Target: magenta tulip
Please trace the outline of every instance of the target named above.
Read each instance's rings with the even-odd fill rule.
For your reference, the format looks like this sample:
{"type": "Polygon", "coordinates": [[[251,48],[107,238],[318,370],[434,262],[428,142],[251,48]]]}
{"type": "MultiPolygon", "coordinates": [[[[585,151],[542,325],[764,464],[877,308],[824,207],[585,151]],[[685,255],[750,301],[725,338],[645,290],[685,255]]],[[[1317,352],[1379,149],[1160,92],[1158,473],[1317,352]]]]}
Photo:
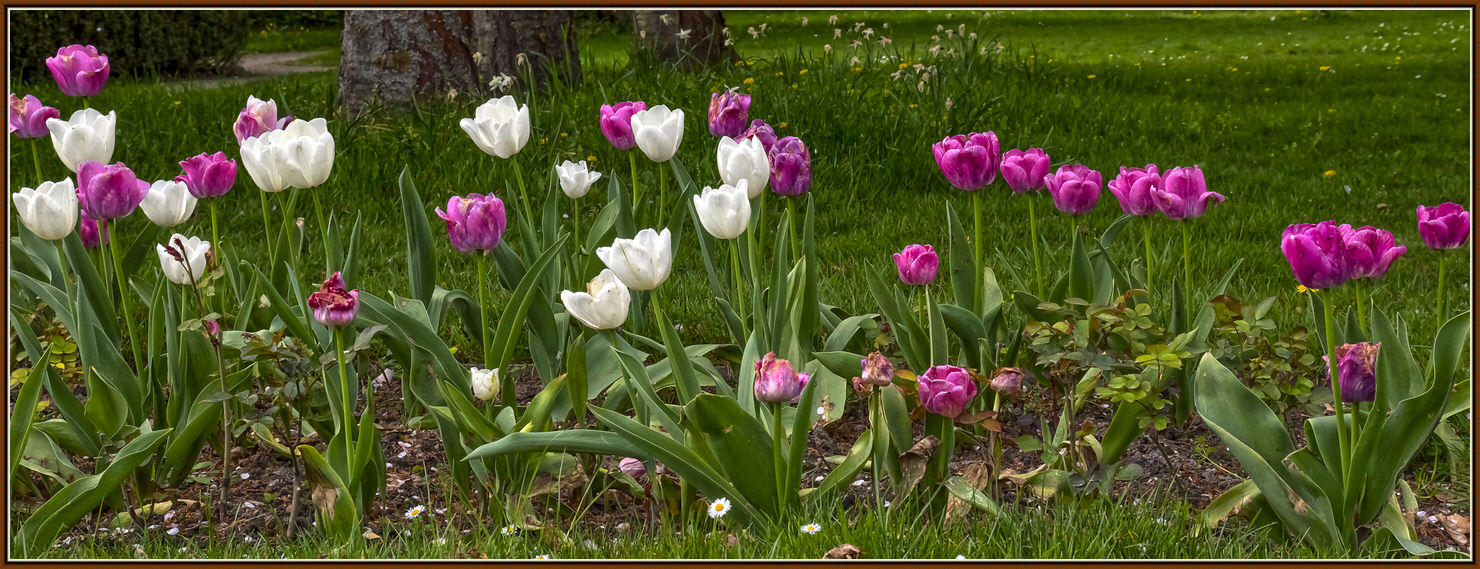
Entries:
{"type": "Polygon", "coordinates": [[[1119,175],[1108,183],[1108,188],[1117,199],[1121,208],[1126,214],[1138,216],[1154,213],[1158,210],[1151,194],[1154,188],[1161,186],[1163,182],[1154,164],[1149,164],[1142,168],[1129,168],[1121,166],[1119,175]]]}
{"type": "Polygon", "coordinates": [[[798,196],[806,193],[811,187],[811,162],[809,150],[799,137],[789,136],[778,140],[768,153],[771,171],[770,187],[775,194],[787,196],[798,196]]]}
{"type": "Polygon", "coordinates": [[[48,119],[59,118],[61,112],[57,109],[43,105],[35,96],[27,94],[23,99],[12,93],[9,97],[9,113],[8,132],[22,138],[40,138],[49,136],[50,132],[46,125],[48,119]]]}
{"type": "Polygon", "coordinates": [[[948,181],[955,187],[962,190],[973,191],[986,187],[995,181],[1001,161],[1001,155],[997,137],[994,132],[989,131],[984,133],[973,133],[948,137],[932,145],[932,151],[938,166],[948,181]]]}
{"type": "Polygon", "coordinates": [[[909,285],[928,285],[934,282],[937,274],[939,263],[938,256],[931,245],[911,244],[900,252],[893,255],[899,277],[902,282],[909,285]]]}
{"type": "Polygon", "coordinates": [[[621,150],[628,150],[635,146],[636,142],[631,123],[631,118],[634,113],[646,110],[648,106],[642,101],[621,102],[616,105],[601,105],[600,110],[599,127],[602,133],[613,146],[621,150]]]}
{"type": "Polygon", "coordinates": [[[347,325],[353,321],[357,314],[359,306],[359,290],[348,290],[340,272],[335,271],[322,285],[320,290],[310,295],[307,301],[308,307],[313,310],[314,319],[325,326],[336,327],[347,325]]]}
{"type": "Polygon", "coordinates": [[[951,418],[958,417],[977,394],[978,388],[966,369],[950,365],[941,365],[930,368],[917,378],[921,406],[927,411],[951,418]]]}
{"type": "Polygon", "coordinates": [[[212,154],[202,153],[179,163],[184,173],[175,179],[185,183],[190,194],[198,199],[218,197],[226,194],[233,187],[238,165],[234,159],[228,159],[223,151],[212,154]]]}
{"type": "MultiPolygon", "coordinates": [[[[1344,344],[1336,347],[1334,351],[1337,357],[1341,400],[1348,403],[1369,402],[1375,400],[1375,366],[1381,344],[1362,342],[1355,344],[1344,344]]],[[[1328,382],[1330,375],[1330,358],[1326,355],[1327,371],[1328,382]]]]}
{"type": "Polygon", "coordinates": [[[1044,180],[1055,205],[1060,211],[1075,215],[1083,214],[1092,210],[1099,199],[1102,182],[1101,173],[1079,164],[1062,165],[1054,174],[1046,175],[1044,180]]]}
{"type": "Polygon", "coordinates": [[[1151,195],[1156,207],[1170,219],[1198,218],[1204,214],[1209,202],[1222,203],[1226,197],[1216,192],[1208,191],[1203,174],[1198,166],[1173,168],[1161,176],[1161,184],[1151,187],[1151,195]]]}
{"type": "Polygon", "coordinates": [[[459,251],[464,252],[493,250],[500,244],[502,236],[506,228],[507,218],[503,202],[493,194],[485,195],[473,193],[463,197],[455,196],[449,199],[446,210],[438,208],[434,212],[445,221],[451,244],[459,251]]]}
{"type": "Polygon", "coordinates": [[[748,114],[751,103],[751,95],[730,91],[720,93],[712,93],[708,114],[708,124],[710,133],[717,137],[736,137],[745,131],[748,114]]]}
{"type": "Polygon", "coordinates": [[[750,126],[735,140],[739,141],[754,137],[760,140],[762,147],[768,154],[777,142],[777,136],[773,128],[760,119],[755,119],[751,121],[750,126]]]}
{"type": "Polygon", "coordinates": [[[150,188],[150,183],[138,179],[132,171],[121,163],[106,165],[93,161],[88,161],[80,164],[77,172],[78,184],[77,193],[81,211],[92,218],[102,221],[125,217],[134,211],[143,200],[150,188]]]}
{"type": "Polygon", "coordinates": [[[95,96],[102,90],[109,76],[110,68],[107,56],[99,53],[95,47],[90,45],[85,46],[75,44],[58,49],[56,56],[47,58],[45,62],[60,90],[68,96],[79,97],[95,96]]]}
{"type": "Polygon", "coordinates": [[[79,214],[80,225],[78,233],[85,248],[95,248],[101,245],[107,244],[109,239],[109,232],[107,226],[103,223],[90,217],[85,213],[79,214]]]}
{"type": "Polygon", "coordinates": [[[1432,249],[1441,250],[1456,249],[1465,246],[1471,230],[1470,214],[1463,206],[1449,201],[1436,206],[1418,206],[1416,211],[1419,232],[1425,244],[1432,249]]]}
{"type": "Polygon", "coordinates": [[[1281,248],[1297,280],[1304,286],[1311,289],[1325,289],[1339,286],[1351,278],[1351,271],[1346,256],[1346,248],[1341,229],[1334,221],[1324,221],[1317,224],[1304,223],[1288,226],[1283,232],[1281,248]]]}
{"type": "Polygon", "coordinates": [[[769,403],[779,403],[791,401],[800,395],[803,384],[792,364],[787,360],[776,357],[774,351],[765,355],[762,360],[755,364],[756,375],[754,382],[754,394],[758,400],[769,403]]]}
{"type": "Polygon", "coordinates": [[[258,137],[270,131],[282,129],[294,119],[290,116],[279,119],[276,101],[269,99],[265,101],[250,95],[247,103],[239,113],[238,118],[233,126],[233,133],[239,144],[250,138],[258,137]]]}
{"type": "Polygon", "coordinates": [[[1015,149],[1010,150],[1002,157],[1000,171],[1003,178],[1013,192],[1018,193],[1024,193],[1045,188],[1044,179],[1050,172],[1050,159],[1041,148],[1031,148],[1026,151],[1015,149]]]}
{"type": "Polygon", "coordinates": [[[1343,224],[1338,227],[1345,244],[1345,257],[1352,278],[1381,278],[1388,270],[1392,262],[1407,252],[1405,246],[1396,244],[1393,235],[1388,231],[1365,226],[1353,230],[1349,224],[1343,224]]]}

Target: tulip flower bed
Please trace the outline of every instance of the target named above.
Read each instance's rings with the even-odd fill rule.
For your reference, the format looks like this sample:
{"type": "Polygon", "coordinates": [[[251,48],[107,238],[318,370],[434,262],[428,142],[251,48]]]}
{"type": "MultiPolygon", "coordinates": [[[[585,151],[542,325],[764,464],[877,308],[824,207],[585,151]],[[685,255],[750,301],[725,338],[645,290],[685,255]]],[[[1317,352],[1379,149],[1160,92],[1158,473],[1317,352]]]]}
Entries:
{"type": "MultiPolygon", "coordinates": [[[[1247,159],[1254,136],[1232,124],[1269,111],[1209,103],[1182,70],[1090,60],[1065,64],[979,36],[984,20],[908,14],[899,30],[810,11],[768,33],[818,36],[824,44],[805,52],[759,51],[770,22],[731,32],[744,60],[691,75],[587,65],[588,85],[447,96],[405,115],[379,109],[342,117],[330,104],[332,76],[313,74],[194,92],[109,80],[107,57],[90,46],[65,46],[45,62],[57,82],[11,98],[13,214],[11,439],[12,541],[19,556],[290,556],[1105,557],[1428,556],[1450,547],[1465,516],[1463,477],[1414,462],[1468,463],[1468,387],[1470,214],[1464,205],[1464,128],[1443,126],[1413,145],[1449,175],[1416,187],[1376,166],[1291,167],[1247,159]],[[1025,546],[1024,541],[1105,527],[1086,542],[1025,546]],[[1173,93],[1170,108],[1148,108],[1143,83],[1173,93]],[[1280,183],[1307,190],[1295,208],[1280,183]],[[930,48],[899,48],[902,32],[930,48]]],[[[1282,146],[1286,155],[1374,157],[1335,110],[1297,119],[1298,112],[1333,104],[1370,118],[1373,93],[1408,101],[1411,85],[1360,86],[1322,68],[1296,75],[1267,62],[1254,80],[1222,66],[1198,69],[1198,82],[1294,85],[1261,138],[1304,138],[1312,120],[1340,124],[1336,142],[1282,146]]],[[[1415,57],[1458,96],[1463,66],[1429,38],[1415,57]]],[[[1318,15],[1322,31],[1387,27],[1384,13],[1318,15]]],[[[1404,16],[1402,25],[1457,39],[1468,33],[1444,15],[1404,16]]],[[[1433,102],[1381,125],[1450,114],[1433,102]]],[[[1347,54],[1353,68],[1396,63],[1347,54]]]]}

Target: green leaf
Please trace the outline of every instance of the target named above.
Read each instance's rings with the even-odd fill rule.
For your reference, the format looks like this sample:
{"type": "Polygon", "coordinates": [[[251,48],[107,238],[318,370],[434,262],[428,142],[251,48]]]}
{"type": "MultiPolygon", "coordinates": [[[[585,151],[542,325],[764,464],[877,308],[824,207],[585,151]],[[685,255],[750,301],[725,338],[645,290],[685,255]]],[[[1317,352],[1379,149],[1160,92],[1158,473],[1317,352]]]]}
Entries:
{"type": "Polygon", "coordinates": [[[825,503],[831,500],[836,493],[847,488],[856,478],[871,456],[876,427],[865,430],[856,440],[845,460],[826,476],[817,489],[806,495],[806,503],[825,503]]]}
{"type": "Polygon", "coordinates": [[[1095,279],[1093,270],[1089,259],[1080,241],[1077,233],[1075,233],[1071,244],[1071,263],[1068,275],[1069,288],[1068,292],[1069,296],[1085,300],[1092,300],[1094,296],[1095,279]]]}
{"type": "Polygon", "coordinates": [[[52,351],[50,347],[34,360],[14,401],[9,430],[10,454],[9,469],[11,484],[15,484],[20,459],[36,415],[36,409],[42,385],[47,381],[45,376],[54,372],[49,362],[52,351]]]}
{"type": "Polygon", "coordinates": [[[103,471],[74,481],[55,494],[31,514],[20,526],[16,539],[24,556],[33,557],[52,545],[61,532],[70,527],[88,513],[99,507],[106,497],[116,492],[127,477],[133,474],[140,464],[151,456],[155,448],[165,440],[171,430],[166,429],[141,433],[122,448],[103,471]]]}
{"type": "Polygon", "coordinates": [[[495,441],[481,445],[469,453],[464,460],[468,461],[479,460],[499,455],[532,452],[552,452],[596,454],[617,457],[629,457],[646,460],[652,457],[630,443],[622,435],[612,432],[581,429],[540,432],[515,432],[495,441]]]}
{"type": "MultiPolygon", "coordinates": [[[[567,237],[563,235],[556,242],[546,249],[530,267],[511,296],[499,320],[499,325],[493,341],[493,352],[496,358],[494,368],[504,370],[512,356],[519,331],[523,328],[525,320],[535,296],[536,288],[545,270],[561,250],[567,237]]],[[[512,405],[515,399],[514,386],[512,374],[504,374],[502,400],[504,405],[512,405]]]]}
{"type": "Polygon", "coordinates": [[[824,342],[822,352],[833,352],[845,350],[847,346],[857,334],[863,324],[867,322],[872,322],[878,315],[874,313],[851,316],[837,324],[824,342]]]}
{"type": "Polygon", "coordinates": [[[953,476],[946,480],[944,486],[952,495],[986,512],[994,518],[1003,515],[1001,508],[988,496],[973,486],[960,476],[953,476]]]}
{"type": "Polygon", "coordinates": [[[584,334],[574,334],[566,351],[566,366],[565,383],[569,396],[571,406],[577,424],[585,424],[588,398],[587,351],[587,339],[584,334]]]}
{"type": "Polygon", "coordinates": [[[969,242],[959,216],[952,206],[950,201],[945,201],[949,241],[947,253],[952,290],[954,294],[955,303],[974,313],[978,313],[982,307],[977,304],[978,274],[973,255],[973,248],[969,242]]]}
{"type": "Polygon", "coordinates": [[[356,508],[351,490],[342,478],[334,470],[313,445],[299,445],[298,451],[306,466],[305,470],[310,486],[315,488],[334,492],[330,510],[322,512],[320,518],[331,534],[340,540],[347,541],[358,536],[362,518],[356,508]]]}
{"type": "Polygon", "coordinates": [[[1256,500],[1262,499],[1258,488],[1252,480],[1245,480],[1230,488],[1211,501],[1197,516],[1197,531],[1200,535],[1202,530],[1215,528],[1230,516],[1241,513],[1256,500]]]}
{"type": "Polygon", "coordinates": [[[697,396],[685,406],[684,417],[704,439],[705,447],[713,452],[720,470],[749,503],[765,512],[776,512],[778,507],[775,467],[771,435],[762,424],[743,410],[731,399],[712,394],[705,393],[697,396]]]}
{"type": "Polygon", "coordinates": [[[424,303],[430,302],[435,283],[434,279],[435,253],[432,243],[431,228],[422,199],[409,172],[409,166],[403,166],[398,181],[403,222],[407,237],[407,274],[410,282],[411,296],[424,303]]]}
{"type": "Polygon", "coordinates": [[[658,325],[673,374],[677,379],[675,383],[681,401],[688,401],[700,392],[699,384],[677,332],[661,310],[659,303],[655,302],[654,306],[658,325]]]}

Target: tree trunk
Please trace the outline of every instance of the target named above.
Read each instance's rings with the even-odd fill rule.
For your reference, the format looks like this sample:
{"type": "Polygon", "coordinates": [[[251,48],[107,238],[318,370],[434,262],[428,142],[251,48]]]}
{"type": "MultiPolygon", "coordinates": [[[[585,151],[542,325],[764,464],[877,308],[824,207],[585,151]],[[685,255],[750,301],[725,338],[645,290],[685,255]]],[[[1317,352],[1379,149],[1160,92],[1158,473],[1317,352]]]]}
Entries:
{"type": "Polygon", "coordinates": [[[557,75],[564,82],[578,82],[581,75],[573,13],[569,11],[421,10],[350,10],[345,13],[339,81],[341,106],[352,113],[372,99],[391,106],[408,105],[414,97],[444,96],[454,89],[460,93],[484,93],[502,91],[515,86],[544,85],[557,75]]]}
{"type": "Polygon", "coordinates": [[[716,10],[676,10],[672,11],[634,11],[633,16],[636,44],[636,52],[638,60],[649,59],[689,69],[715,63],[727,63],[734,59],[735,53],[731,46],[722,13],[716,10]]]}

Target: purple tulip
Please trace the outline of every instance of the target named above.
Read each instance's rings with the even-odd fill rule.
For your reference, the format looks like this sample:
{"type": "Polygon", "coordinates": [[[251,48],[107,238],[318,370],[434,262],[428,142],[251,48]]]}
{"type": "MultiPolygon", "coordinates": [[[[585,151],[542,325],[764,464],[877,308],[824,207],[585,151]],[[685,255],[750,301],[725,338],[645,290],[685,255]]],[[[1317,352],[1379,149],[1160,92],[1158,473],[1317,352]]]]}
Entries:
{"type": "Polygon", "coordinates": [[[713,136],[720,137],[728,136],[732,138],[741,134],[746,130],[746,122],[751,102],[751,95],[730,91],[722,93],[712,93],[708,114],[709,131],[713,136]]]}
{"type": "Polygon", "coordinates": [[[949,183],[960,190],[973,191],[978,190],[989,185],[995,181],[1002,158],[997,137],[994,132],[989,131],[985,133],[974,133],[947,137],[931,146],[937,164],[949,183]]]}
{"type": "Polygon", "coordinates": [[[770,352],[760,361],[755,363],[756,375],[754,382],[754,390],[756,398],[761,401],[769,403],[779,403],[791,401],[799,396],[802,390],[803,384],[801,379],[791,363],[787,360],[776,357],[775,352],[770,352]]]}
{"type": "Polygon", "coordinates": [[[132,171],[121,163],[106,165],[93,161],[88,161],[80,164],[77,173],[79,206],[83,213],[95,219],[104,220],[126,217],[138,207],[150,189],[150,183],[138,179],[132,171]]]}
{"type": "Polygon", "coordinates": [[[771,171],[770,187],[773,192],[779,195],[798,196],[807,192],[811,185],[811,167],[810,154],[807,147],[798,137],[790,136],[778,140],[768,153],[771,171]]]}
{"type": "Polygon", "coordinates": [[[312,309],[314,319],[325,326],[336,327],[347,325],[353,321],[357,314],[359,306],[359,290],[348,290],[340,272],[335,271],[330,278],[323,283],[320,290],[310,295],[307,301],[308,307],[312,309]]]}
{"type": "Polygon", "coordinates": [[[198,199],[218,197],[226,194],[233,187],[238,165],[234,159],[228,159],[223,151],[212,154],[202,153],[179,163],[185,173],[175,179],[185,183],[190,194],[198,199]]]}
{"type": "Polygon", "coordinates": [[[1002,157],[1000,171],[1003,178],[1013,192],[1018,193],[1023,193],[1044,188],[1044,178],[1049,173],[1050,159],[1041,148],[1031,148],[1026,151],[1015,149],[1010,150],[1002,157]]]}
{"type": "Polygon", "coordinates": [[[1013,397],[1021,393],[1021,387],[1026,374],[1022,369],[1013,367],[1005,367],[997,370],[991,380],[990,384],[991,388],[999,394],[1005,397],[1013,397]]]}
{"type": "Polygon", "coordinates": [[[1051,195],[1056,208],[1063,212],[1075,215],[1083,214],[1092,210],[1099,199],[1102,182],[1101,173],[1079,164],[1063,165],[1053,174],[1045,176],[1044,181],[1051,195]]]}
{"type": "Polygon", "coordinates": [[[930,412],[952,418],[959,416],[965,408],[977,394],[978,389],[967,370],[956,366],[940,365],[931,368],[917,378],[921,406],[930,412]]]}
{"type": "MultiPolygon", "coordinates": [[[[1381,344],[1363,342],[1355,344],[1344,344],[1336,347],[1335,352],[1338,362],[1340,396],[1343,402],[1353,403],[1374,401],[1375,395],[1375,364],[1381,344]]],[[[1327,378],[1329,382],[1330,368],[1330,356],[1324,356],[1327,366],[1327,378]]]]}
{"type": "Polygon", "coordinates": [[[1288,261],[1297,280],[1304,286],[1311,289],[1325,289],[1339,286],[1351,278],[1351,271],[1346,258],[1345,243],[1340,227],[1333,221],[1324,221],[1317,224],[1307,223],[1288,226],[1283,232],[1281,248],[1288,261]]]}
{"type": "Polygon", "coordinates": [[[647,473],[646,466],[642,461],[635,458],[627,457],[620,460],[618,466],[619,470],[637,480],[642,481],[647,473]]]}
{"type": "Polygon", "coordinates": [[[602,133],[613,146],[620,150],[627,150],[633,148],[636,142],[631,123],[631,118],[634,113],[646,110],[648,106],[642,101],[621,102],[616,105],[602,105],[600,109],[599,127],[602,133]]]}
{"type": "Polygon", "coordinates": [[[290,116],[279,119],[277,115],[278,111],[276,101],[271,99],[265,101],[258,99],[254,96],[249,96],[247,103],[240,112],[238,118],[233,126],[233,132],[239,144],[247,139],[261,136],[267,132],[284,128],[294,119],[290,116]]]}
{"type": "Polygon", "coordinates": [[[797,380],[799,387],[798,394],[788,401],[792,404],[798,404],[800,401],[802,391],[804,391],[811,378],[811,374],[804,372],[797,372],[797,380]]]}
{"type": "Polygon", "coordinates": [[[1464,247],[1471,231],[1470,214],[1459,204],[1448,202],[1435,206],[1417,206],[1418,230],[1425,244],[1432,249],[1445,250],[1464,247]]]}
{"type": "Polygon", "coordinates": [[[108,243],[109,237],[109,231],[106,224],[92,218],[85,213],[81,213],[79,216],[80,221],[79,234],[81,240],[85,248],[94,248],[108,243]]]}
{"type": "Polygon", "coordinates": [[[449,199],[446,210],[439,208],[435,210],[436,214],[445,221],[450,240],[457,251],[468,252],[476,250],[492,250],[498,247],[506,227],[507,219],[503,202],[493,194],[485,195],[473,193],[463,197],[455,196],[449,199]]]}
{"type": "Polygon", "coordinates": [[[909,285],[928,285],[934,282],[937,274],[939,263],[938,256],[931,245],[912,244],[906,247],[900,252],[893,255],[899,277],[902,282],[909,285]]]}
{"type": "Polygon", "coordinates": [[[1225,197],[1219,193],[1208,191],[1203,174],[1198,166],[1191,167],[1175,167],[1165,173],[1161,178],[1161,183],[1151,187],[1151,196],[1157,208],[1171,219],[1183,219],[1202,217],[1210,200],[1217,204],[1223,202],[1225,197]]]}
{"type": "Polygon", "coordinates": [[[1394,236],[1389,232],[1369,226],[1353,229],[1347,224],[1342,224],[1339,229],[1345,244],[1345,258],[1352,278],[1381,278],[1388,270],[1392,262],[1407,252],[1405,246],[1395,244],[1394,236]]]}
{"type": "Polygon", "coordinates": [[[46,120],[60,117],[60,110],[43,105],[35,96],[29,94],[21,98],[12,93],[9,97],[9,113],[8,132],[12,133],[21,138],[39,138],[49,136],[50,132],[46,125],[46,120]]]}
{"type": "Polygon", "coordinates": [[[777,142],[777,136],[773,128],[760,119],[753,119],[749,127],[736,139],[737,141],[755,137],[759,139],[763,148],[768,154],[777,142]]]}
{"type": "Polygon", "coordinates": [[[883,387],[891,384],[896,371],[891,362],[880,352],[874,351],[861,361],[861,376],[856,383],[856,387],[861,387],[860,392],[870,386],[876,386],[883,387]]]}
{"type": "Polygon", "coordinates": [[[95,46],[74,44],[58,49],[56,56],[47,58],[45,62],[60,90],[68,96],[79,97],[95,96],[102,90],[108,78],[110,70],[107,56],[99,53],[95,46]]]}
{"type": "Polygon", "coordinates": [[[1108,183],[1108,188],[1118,200],[1121,208],[1126,214],[1140,216],[1159,211],[1151,195],[1154,188],[1161,186],[1163,181],[1154,164],[1149,164],[1142,168],[1129,168],[1121,166],[1119,175],[1108,183]]]}

